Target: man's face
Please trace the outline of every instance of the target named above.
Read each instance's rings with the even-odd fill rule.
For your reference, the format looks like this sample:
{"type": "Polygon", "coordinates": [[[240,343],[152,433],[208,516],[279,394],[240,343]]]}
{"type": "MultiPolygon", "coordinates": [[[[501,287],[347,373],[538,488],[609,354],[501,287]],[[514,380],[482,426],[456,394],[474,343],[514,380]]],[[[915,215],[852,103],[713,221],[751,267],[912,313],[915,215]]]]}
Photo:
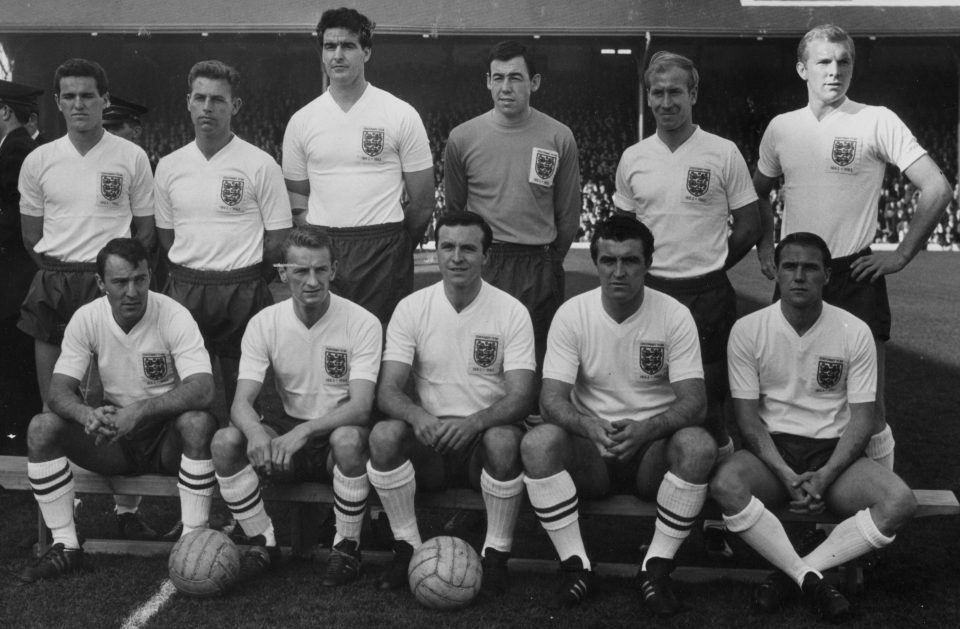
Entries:
{"type": "Polygon", "coordinates": [[[605,299],[613,303],[621,303],[625,304],[641,299],[644,284],[644,279],[648,269],[644,256],[644,249],[642,241],[638,239],[630,239],[622,241],[608,240],[602,238],[598,240],[596,265],[603,295],[605,299]]]}
{"type": "Polygon", "coordinates": [[[60,93],[55,97],[59,109],[64,117],[68,132],[72,131],[81,133],[91,131],[101,126],[103,109],[110,103],[106,94],[102,96],[98,94],[96,80],[92,77],[84,77],[68,76],[60,79],[60,93]]]}
{"type": "Polygon", "coordinates": [[[822,292],[829,279],[829,270],[824,267],[821,251],[816,247],[790,243],[783,247],[777,268],[777,278],[781,299],[794,307],[803,308],[822,302],[822,292]]]}
{"type": "Polygon", "coordinates": [[[445,286],[457,288],[467,288],[480,285],[482,267],[486,260],[482,245],[483,237],[483,231],[479,226],[473,225],[441,226],[437,248],[438,266],[445,286]]]}
{"type": "Polygon", "coordinates": [[[810,100],[826,104],[837,103],[843,99],[849,87],[852,77],[854,64],[848,48],[844,43],[838,43],[817,39],[808,44],[806,60],[796,65],[799,76],[806,81],[810,100]]]}
{"type": "Polygon", "coordinates": [[[697,90],[688,88],[690,76],[684,69],[674,66],[670,66],[663,72],[653,74],[650,86],[648,88],[648,104],[656,120],[658,129],[665,131],[673,131],[692,123],[692,108],[697,99],[697,90]]]}
{"type": "Polygon", "coordinates": [[[146,311],[150,276],[147,260],[142,260],[135,266],[120,256],[111,255],[106,258],[103,276],[98,276],[98,287],[106,294],[114,319],[122,329],[129,330],[141,319],[146,311]]]}
{"type": "Polygon", "coordinates": [[[343,28],[329,28],[323,32],[321,45],[322,49],[321,57],[324,69],[331,83],[346,85],[351,84],[364,79],[364,67],[371,54],[371,49],[365,49],[361,47],[358,34],[343,28]]]}
{"type": "Polygon", "coordinates": [[[234,98],[229,84],[225,79],[213,79],[205,77],[197,77],[194,81],[188,99],[188,107],[195,130],[196,136],[219,136],[230,133],[231,117],[238,112],[240,105],[240,98],[234,98]]]}
{"type": "Polygon", "coordinates": [[[530,78],[526,63],[521,55],[506,61],[494,59],[491,63],[489,73],[487,77],[487,87],[491,93],[496,111],[508,119],[522,118],[529,112],[531,94],[539,88],[541,78],[539,73],[530,78]]]}
{"type": "Polygon", "coordinates": [[[304,308],[310,309],[322,307],[329,298],[330,292],[329,288],[336,274],[337,262],[331,262],[330,250],[325,247],[321,248],[310,248],[298,246],[291,246],[287,252],[286,261],[287,266],[280,269],[280,278],[290,288],[291,296],[295,303],[304,308]]]}
{"type": "Polygon", "coordinates": [[[142,132],[142,127],[139,125],[135,125],[128,121],[114,122],[104,123],[104,129],[114,135],[135,143],[137,142],[142,132]]]}

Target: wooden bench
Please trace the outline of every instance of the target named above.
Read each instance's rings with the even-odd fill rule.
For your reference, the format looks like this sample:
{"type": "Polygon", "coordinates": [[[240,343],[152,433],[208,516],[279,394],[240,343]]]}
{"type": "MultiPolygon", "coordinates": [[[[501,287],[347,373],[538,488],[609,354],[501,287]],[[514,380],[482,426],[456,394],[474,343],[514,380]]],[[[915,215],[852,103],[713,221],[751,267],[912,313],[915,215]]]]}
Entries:
{"type": "MultiPolygon", "coordinates": [[[[288,485],[264,485],[263,493],[264,500],[293,503],[295,514],[291,524],[291,552],[303,555],[308,549],[305,540],[307,531],[320,524],[308,516],[310,506],[334,503],[333,488],[328,484],[310,482],[288,485]]],[[[71,464],[77,493],[100,494],[121,494],[168,497],[179,497],[176,477],[149,475],[129,477],[105,477],[71,464]]],[[[580,512],[587,515],[656,518],[656,504],[628,495],[615,495],[601,500],[580,502],[580,512]]],[[[481,493],[468,489],[451,489],[440,492],[417,493],[417,508],[485,510],[481,493]]],[[[919,506],[915,517],[960,515],[960,502],[951,490],[914,490],[919,506]]],[[[170,550],[170,542],[153,542],[88,539],[85,543],[86,551],[137,554],[161,554],[170,550]]],[[[0,456],[0,486],[9,490],[31,490],[27,476],[25,457],[0,456]]],[[[829,513],[812,514],[794,514],[783,508],[776,513],[784,522],[836,522],[836,518],[829,513]]],[[[701,515],[705,518],[720,519],[720,514],[715,504],[709,501],[701,515]]],[[[38,510],[38,538],[41,542],[41,552],[46,539],[46,530],[38,510]]],[[[602,572],[606,574],[624,574],[633,569],[621,570],[607,566],[602,572]]],[[[514,561],[536,569],[539,562],[535,560],[514,561]]],[[[369,504],[379,505],[376,492],[371,491],[369,504]]]]}

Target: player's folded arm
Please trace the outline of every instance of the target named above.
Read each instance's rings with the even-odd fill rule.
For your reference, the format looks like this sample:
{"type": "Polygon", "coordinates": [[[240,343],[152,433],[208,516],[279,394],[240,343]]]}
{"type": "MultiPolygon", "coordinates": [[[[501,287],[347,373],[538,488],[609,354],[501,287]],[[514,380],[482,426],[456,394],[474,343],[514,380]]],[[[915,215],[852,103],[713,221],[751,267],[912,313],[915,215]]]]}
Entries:
{"type": "Polygon", "coordinates": [[[557,425],[564,429],[569,433],[592,439],[591,425],[606,421],[599,418],[587,416],[578,412],[571,401],[570,397],[574,384],[544,376],[542,383],[540,398],[540,403],[544,421],[557,425]]]}
{"type": "Polygon", "coordinates": [[[376,398],[379,409],[390,418],[404,421],[415,427],[418,421],[435,419],[422,407],[414,402],[405,391],[406,386],[411,374],[412,368],[410,364],[394,360],[384,360],[381,366],[379,386],[377,388],[376,398]]]}
{"type": "Polygon", "coordinates": [[[376,387],[376,383],[370,380],[358,378],[349,380],[349,399],[318,418],[312,418],[305,422],[304,427],[309,437],[328,436],[336,429],[343,426],[354,426],[365,427],[369,426],[376,387]]]}
{"type": "Polygon", "coordinates": [[[48,404],[51,411],[63,419],[75,422],[81,425],[86,425],[93,410],[90,406],[84,403],[79,393],[80,379],[62,373],[54,372],[51,378],[48,396],[48,404]]]}
{"type": "Polygon", "coordinates": [[[213,377],[210,373],[198,372],[185,377],[176,387],[161,395],[136,402],[141,419],[146,421],[163,420],[190,411],[206,410],[213,404],[215,397],[215,387],[213,377]]]}

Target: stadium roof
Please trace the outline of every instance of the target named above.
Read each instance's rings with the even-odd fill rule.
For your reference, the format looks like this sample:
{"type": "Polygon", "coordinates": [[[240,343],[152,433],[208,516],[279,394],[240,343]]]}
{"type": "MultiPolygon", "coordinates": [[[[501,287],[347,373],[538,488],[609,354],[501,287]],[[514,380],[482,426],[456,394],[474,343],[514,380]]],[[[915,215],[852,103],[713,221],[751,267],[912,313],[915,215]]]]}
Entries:
{"type": "Polygon", "coordinates": [[[345,4],[356,7],[379,23],[377,33],[416,34],[431,36],[464,35],[637,35],[648,31],[657,34],[705,36],[794,36],[819,23],[834,22],[858,36],[953,35],[960,33],[960,0],[607,0],[395,0],[386,3],[381,0],[273,0],[33,0],[3,0],[0,32],[13,33],[201,33],[310,33],[324,9],[345,4]]]}

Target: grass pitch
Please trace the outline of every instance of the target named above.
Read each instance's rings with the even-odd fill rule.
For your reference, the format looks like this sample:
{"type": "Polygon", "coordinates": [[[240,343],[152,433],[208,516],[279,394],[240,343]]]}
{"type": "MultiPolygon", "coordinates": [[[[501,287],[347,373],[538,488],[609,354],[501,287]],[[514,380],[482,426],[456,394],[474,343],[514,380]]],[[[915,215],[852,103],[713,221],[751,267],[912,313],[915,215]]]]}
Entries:
{"type": "MultiPolygon", "coordinates": [[[[803,607],[795,607],[775,616],[759,616],[749,609],[751,585],[725,580],[680,584],[685,611],[669,621],[656,620],[640,604],[632,579],[601,578],[598,594],[581,609],[559,613],[548,606],[555,583],[554,575],[514,574],[512,589],[505,597],[457,612],[435,612],[418,607],[409,591],[381,594],[373,588],[379,566],[369,564],[360,582],[335,590],[320,588],[318,561],[287,561],[277,573],[239,587],[223,598],[199,602],[175,595],[143,626],[152,627],[447,627],[614,627],[643,625],[654,627],[809,627],[817,624],[803,607]]],[[[888,278],[893,310],[893,339],[888,345],[888,415],[897,440],[896,470],[914,487],[956,490],[960,461],[955,453],[960,434],[956,401],[960,383],[960,319],[957,314],[960,255],[924,252],[903,272],[888,278]]],[[[30,586],[19,586],[15,575],[30,553],[19,544],[31,536],[36,516],[32,497],[24,492],[0,494],[0,627],[118,627],[156,593],[166,575],[166,559],[93,556],[94,573],[30,586]]],[[[865,591],[850,597],[857,611],[849,627],[960,627],[960,549],[957,518],[920,519],[904,529],[876,569],[868,573],[865,591]]],[[[621,518],[585,518],[582,523],[589,550],[601,561],[640,562],[640,545],[649,538],[653,522],[621,518]]],[[[752,253],[731,274],[743,315],[768,303],[773,285],[761,276],[752,253]]],[[[80,521],[81,533],[108,537],[114,530],[109,497],[86,496],[80,521]]],[[[550,559],[552,555],[548,540],[527,513],[520,520],[515,556],[550,559]]],[[[596,286],[595,274],[586,250],[574,250],[568,258],[568,296],[596,286]]],[[[147,499],[142,509],[161,529],[177,519],[177,501],[147,499]]],[[[701,552],[696,534],[681,549],[681,565],[716,565],[701,552]]],[[[439,533],[443,513],[426,513],[422,521],[425,537],[439,533]]],[[[758,560],[740,546],[731,567],[758,567],[758,560]]],[[[283,539],[287,532],[283,508],[270,506],[283,539]]],[[[425,267],[418,270],[418,286],[437,280],[436,272],[425,267]]],[[[463,536],[476,544],[483,531],[473,530],[463,536]]]]}

